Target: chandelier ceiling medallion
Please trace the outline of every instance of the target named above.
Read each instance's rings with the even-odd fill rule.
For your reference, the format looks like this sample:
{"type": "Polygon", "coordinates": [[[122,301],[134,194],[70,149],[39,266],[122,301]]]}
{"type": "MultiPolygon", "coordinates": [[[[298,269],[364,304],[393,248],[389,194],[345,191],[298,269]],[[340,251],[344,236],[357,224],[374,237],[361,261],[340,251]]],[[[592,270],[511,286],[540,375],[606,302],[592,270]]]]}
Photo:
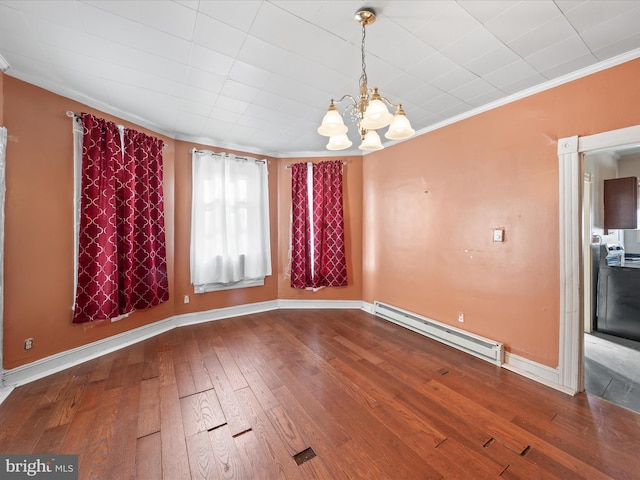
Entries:
{"type": "Polygon", "coordinates": [[[341,150],[349,148],[352,144],[347,135],[348,129],[336,105],[347,99],[351,102],[345,109],[345,115],[348,113],[352,121],[357,124],[362,140],[359,149],[372,151],[384,148],[376,130],[389,126],[385,135],[386,139],[398,140],[411,137],[415,132],[406,116],[401,104],[395,104],[380,95],[377,88],[369,89],[367,79],[365,56],[365,48],[366,26],[374,23],[376,17],[374,9],[368,8],[362,8],[356,12],[355,19],[362,27],[361,55],[362,63],[362,73],[359,80],[359,95],[358,100],[350,95],[344,95],[338,100],[332,99],[328,110],[324,117],[321,125],[317,130],[320,135],[329,137],[329,141],[326,147],[329,150],[341,150]],[[396,108],[395,116],[388,112],[387,105],[396,108]]]}

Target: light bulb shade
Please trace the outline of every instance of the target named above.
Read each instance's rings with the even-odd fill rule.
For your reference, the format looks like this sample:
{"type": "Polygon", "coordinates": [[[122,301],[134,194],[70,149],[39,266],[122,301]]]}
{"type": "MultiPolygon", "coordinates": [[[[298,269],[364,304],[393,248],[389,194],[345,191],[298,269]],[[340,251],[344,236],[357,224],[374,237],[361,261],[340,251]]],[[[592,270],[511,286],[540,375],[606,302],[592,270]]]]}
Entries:
{"type": "Polygon", "coordinates": [[[385,134],[386,138],[394,140],[398,140],[408,138],[415,134],[415,130],[412,129],[411,125],[404,112],[401,108],[394,116],[389,128],[385,134]]]}
{"type": "Polygon", "coordinates": [[[386,106],[382,100],[373,98],[365,110],[363,118],[360,123],[361,127],[368,130],[374,130],[385,127],[392,121],[393,115],[388,110],[386,106]]]}
{"type": "Polygon", "coordinates": [[[359,149],[364,150],[371,151],[380,150],[384,148],[381,143],[380,137],[374,129],[367,131],[359,148],[359,149]]]}
{"type": "Polygon", "coordinates": [[[343,134],[335,136],[331,136],[328,143],[325,147],[329,150],[343,150],[350,147],[352,143],[349,139],[346,134],[343,134]]]}
{"type": "Polygon", "coordinates": [[[343,119],[339,112],[333,103],[332,103],[324,117],[321,125],[316,131],[321,135],[330,137],[344,134],[348,131],[348,127],[344,123],[343,119]]]}

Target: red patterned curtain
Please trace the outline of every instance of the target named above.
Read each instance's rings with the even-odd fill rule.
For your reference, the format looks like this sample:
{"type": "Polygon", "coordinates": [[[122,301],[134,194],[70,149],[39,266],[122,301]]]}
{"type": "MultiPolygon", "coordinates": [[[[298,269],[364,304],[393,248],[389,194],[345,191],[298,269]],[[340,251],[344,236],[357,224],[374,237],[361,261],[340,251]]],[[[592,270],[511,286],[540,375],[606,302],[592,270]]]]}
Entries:
{"type": "Polygon", "coordinates": [[[162,141],[125,128],[122,137],[116,125],[88,114],[82,114],[83,128],[81,214],[79,238],[78,277],[73,323],[81,323],[94,320],[114,318],[137,309],[149,308],[169,299],[166,259],[162,179],[162,141]]]}
{"type": "Polygon", "coordinates": [[[292,246],[291,287],[296,288],[317,288],[325,286],[347,286],[346,260],[344,241],[344,230],[342,180],[342,163],[338,161],[327,161],[315,164],[296,164],[292,166],[292,246]],[[312,184],[312,191],[307,187],[312,184]],[[311,172],[311,183],[308,179],[311,172]]]}

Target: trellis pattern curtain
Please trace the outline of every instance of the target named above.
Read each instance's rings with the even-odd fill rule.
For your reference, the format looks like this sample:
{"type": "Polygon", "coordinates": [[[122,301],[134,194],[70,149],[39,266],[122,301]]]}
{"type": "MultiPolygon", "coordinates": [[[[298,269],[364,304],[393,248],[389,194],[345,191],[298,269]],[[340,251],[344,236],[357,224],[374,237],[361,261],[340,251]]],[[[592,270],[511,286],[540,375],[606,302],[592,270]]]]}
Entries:
{"type": "Polygon", "coordinates": [[[326,161],[318,163],[299,163],[292,166],[291,287],[301,289],[309,288],[314,289],[328,286],[335,287],[347,285],[347,275],[344,236],[342,161],[326,161]]]}
{"type": "Polygon", "coordinates": [[[167,272],[162,177],[162,140],[126,128],[120,132],[117,125],[86,113],[82,115],[83,131],[80,228],[79,233],[77,286],[73,322],[78,323],[102,319],[111,319],[135,310],[149,308],[168,300],[169,296],[167,272]]]}

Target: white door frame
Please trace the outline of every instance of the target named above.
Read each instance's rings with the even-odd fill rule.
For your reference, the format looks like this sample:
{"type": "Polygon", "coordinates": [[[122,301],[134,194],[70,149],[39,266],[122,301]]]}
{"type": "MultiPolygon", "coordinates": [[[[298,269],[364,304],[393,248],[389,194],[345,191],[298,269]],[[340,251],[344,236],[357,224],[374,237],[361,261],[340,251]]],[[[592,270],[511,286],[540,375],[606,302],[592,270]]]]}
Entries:
{"type": "Polygon", "coordinates": [[[583,357],[583,308],[584,288],[581,271],[582,245],[583,234],[581,226],[582,205],[581,192],[583,179],[581,160],[583,154],[599,150],[640,143],[640,125],[625,128],[582,137],[577,136],[567,137],[558,140],[559,177],[559,235],[560,257],[560,316],[558,381],[560,385],[573,394],[584,390],[583,357]]]}
{"type": "MultiPolygon", "coordinates": [[[[7,128],[0,126],[0,390],[4,386],[3,367],[3,330],[4,326],[3,322],[4,300],[4,232],[6,179],[5,175],[7,138],[7,128]]],[[[0,394],[0,403],[3,397],[0,394]]]]}

